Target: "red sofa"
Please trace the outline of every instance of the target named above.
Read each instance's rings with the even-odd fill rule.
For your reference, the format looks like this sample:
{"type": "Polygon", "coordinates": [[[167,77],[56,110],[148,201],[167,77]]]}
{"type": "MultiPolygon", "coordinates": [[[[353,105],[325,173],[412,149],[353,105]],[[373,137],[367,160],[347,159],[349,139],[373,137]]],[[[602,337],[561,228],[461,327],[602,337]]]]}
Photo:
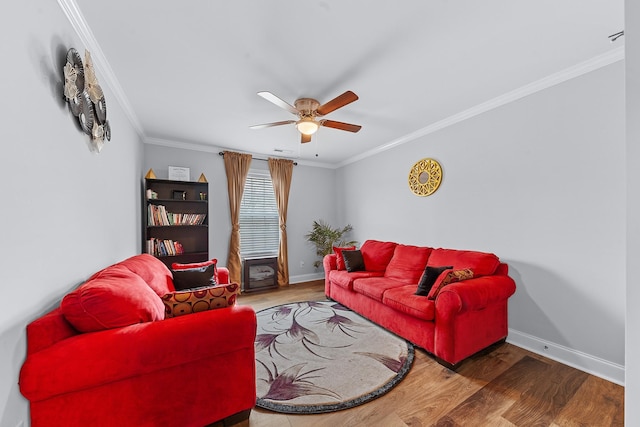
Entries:
{"type": "Polygon", "coordinates": [[[404,245],[393,242],[367,240],[359,250],[365,270],[351,272],[338,268],[336,253],[325,256],[323,262],[325,273],[325,293],[329,298],[338,302],[433,354],[438,362],[450,368],[455,368],[466,358],[506,338],[508,333],[507,300],[515,291],[515,282],[507,275],[509,267],[493,254],[480,252],[404,245]],[[425,296],[414,295],[427,266],[449,267],[438,276],[430,294],[425,296]],[[472,278],[455,282],[455,273],[472,271],[472,278]]]}
{"type": "MultiPolygon", "coordinates": [[[[162,426],[201,427],[223,419],[236,422],[247,418],[256,401],[254,343],[256,331],[256,317],[252,307],[235,305],[235,300],[225,300],[230,306],[165,319],[165,307],[161,297],[174,291],[172,272],[159,260],[149,254],[135,256],[97,272],[85,283],[64,297],[60,306],[29,324],[27,328],[27,356],[20,373],[19,383],[21,392],[30,402],[31,426],[83,426],[162,426]]],[[[218,267],[218,283],[228,283],[228,270],[218,267]]],[[[236,284],[218,288],[235,289],[236,284]]]]}

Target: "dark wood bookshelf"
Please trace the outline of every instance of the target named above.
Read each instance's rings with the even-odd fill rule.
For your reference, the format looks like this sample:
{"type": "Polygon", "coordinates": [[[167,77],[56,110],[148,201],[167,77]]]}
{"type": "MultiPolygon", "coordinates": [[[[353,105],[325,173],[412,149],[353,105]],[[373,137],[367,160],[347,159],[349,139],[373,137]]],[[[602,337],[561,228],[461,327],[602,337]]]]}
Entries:
{"type": "MultiPolygon", "coordinates": [[[[204,182],[178,181],[146,178],[144,188],[143,233],[142,252],[151,253],[170,267],[173,262],[185,263],[205,261],[209,259],[208,249],[209,245],[208,214],[208,183],[204,182]],[[161,241],[168,246],[168,242],[178,242],[185,251],[181,254],[167,254],[151,250],[148,242],[152,240],[161,241]],[[192,217],[199,216],[201,223],[188,223],[186,219],[179,219],[177,214],[184,218],[188,215],[192,217]],[[166,212],[166,216],[160,215],[157,211],[166,212]],[[150,210],[154,210],[155,214],[150,218],[150,210]],[[172,223],[172,219],[176,221],[184,221],[178,224],[172,223]],[[169,223],[157,223],[168,219],[169,223]],[[155,197],[151,198],[152,191],[155,197]]],[[[176,251],[175,244],[172,250],[176,251]]],[[[167,249],[168,253],[172,249],[167,249]]]]}

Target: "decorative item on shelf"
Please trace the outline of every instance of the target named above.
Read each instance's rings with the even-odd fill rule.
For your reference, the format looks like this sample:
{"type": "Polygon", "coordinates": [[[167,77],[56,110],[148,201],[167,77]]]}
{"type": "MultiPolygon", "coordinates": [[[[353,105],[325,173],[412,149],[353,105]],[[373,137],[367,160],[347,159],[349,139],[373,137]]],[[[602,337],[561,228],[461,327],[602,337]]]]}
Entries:
{"type": "Polygon", "coordinates": [[[157,178],[152,168],[151,167],[145,176],[146,179],[155,179],[157,178]]]}
{"type": "Polygon", "coordinates": [[[186,200],[186,191],[178,190],[173,190],[172,195],[172,199],[177,200],[186,200]]]}
{"type": "Polygon", "coordinates": [[[158,193],[150,189],[147,189],[147,199],[153,200],[158,198],[158,193]]]}
{"type": "Polygon", "coordinates": [[[440,164],[436,160],[429,158],[424,158],[414,164],[409,172],[408,181],[409,187],[413,193],[419,196],[428,196],[434,193],[440,186],[442,178],[442,169],[440,164]]]}
{"type": "Polygon", "coordinates": [[[64,79],[64,96],[69,104],[72,114],[77,117],[82,130],[91,137],[91,142],[96,151],[100,152],[104,144],[105,137],[109,142],[111,138],[111,131],[107,116],[106,102],[104,98],[104,94],[97,80],[90,53],[85,50],[85,60],[84,65],[77,49],[71,48],[67,53],[67,61],[63,69],[64,79]]]}
{"type": "Polygon", "coordinates": [[[199,194],[200,200],[207,200],[207,193],[205,192],[200,192],[199,194]]]}
{"type": "Polygon", "coordinates": [[[186,181],[190,181],[190,169],[185,167],[168,166],[168,180],[186,181]]]}
{"type": "Polygon", "coordinates": [[[204,174],[205,173],[201,173],[200,178],[199,176],[198,182],[208,182],[204,174]]]}

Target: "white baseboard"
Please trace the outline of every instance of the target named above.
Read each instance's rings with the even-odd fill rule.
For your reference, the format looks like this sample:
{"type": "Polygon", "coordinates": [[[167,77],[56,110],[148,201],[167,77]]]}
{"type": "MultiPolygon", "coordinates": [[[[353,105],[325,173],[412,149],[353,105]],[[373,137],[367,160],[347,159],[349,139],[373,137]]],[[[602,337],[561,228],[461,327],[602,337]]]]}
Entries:
{"type": "Polygon", "coordinates": [[[289,277],[289,283],[292,284],[301,283],[311,281],[319,280],[323,280],[325,276],[324,277],[324,272],[319,272],[321,273],[315,273],[307,274],[292,276],[289,277]]]}
{"type": "Polygon", "coordinates": [[[625,367],[573,349],[554,343],[539,338],[513,329],[509,329],[509,335],[506,341],[509,343],[556,361],[612,382],[619,385],[624,386],[625,372],[625,367]]]}

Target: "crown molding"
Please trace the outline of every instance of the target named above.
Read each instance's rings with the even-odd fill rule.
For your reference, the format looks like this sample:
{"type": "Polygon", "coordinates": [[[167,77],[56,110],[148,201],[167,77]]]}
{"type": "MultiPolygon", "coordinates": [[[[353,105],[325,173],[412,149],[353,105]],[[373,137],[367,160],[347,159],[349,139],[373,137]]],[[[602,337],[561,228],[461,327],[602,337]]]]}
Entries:
{"type": "Polygon", "coordinates": [[[106,83],[112,91],[114,97],[124,111],[125,115],[128,119],[141,139],[144,139],[144,131],[130,103],[96,39],[88,25],[75,0],[58,0],[59,5],[87,50],[91,53],[91,57],[94,63],[94,67],[98,69],[100,73],[98,80],[106,83]]]}
{"type": "MultiPolygon", "coordinates": [[[[142,141],[146,144],[166,147],[171,148],[185,149],[190,150],[209,153],[218,153],[225,150],[236,151],[240,151],[236,149],[191,142],[186,142],[160,138],[150,137],[145,137],[142,141]]],[[[337,169],[337,165],[318,162],[312,162],[296,158],[292,158],[284,156],[278,156],[260,153],[246,152],[246,153],[258,158],[268,158],[268,157],[289,159],[294,161],[299,165],[333,169],[337,169]]]]}
{"type": "Polygon", "coordinates": [[[398,146],[415,140],[419,138],[504,105],[572,79],[624,59],[624,45],[603,54],[555,73],[480,104],[436,122],[409,134],[400,137],[388,143],[353,157],[340,163],[339,168],[383,152],[398,146]]]}

